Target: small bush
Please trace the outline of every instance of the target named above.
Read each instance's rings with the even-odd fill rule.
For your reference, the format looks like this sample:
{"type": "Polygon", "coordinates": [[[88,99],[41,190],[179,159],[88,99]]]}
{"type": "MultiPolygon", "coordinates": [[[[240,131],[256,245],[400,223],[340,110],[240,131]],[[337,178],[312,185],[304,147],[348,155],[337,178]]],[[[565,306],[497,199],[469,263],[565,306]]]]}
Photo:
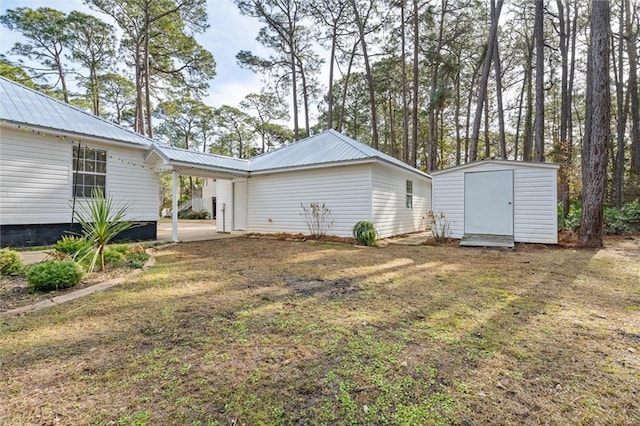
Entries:
{"type": "Polygon", "coordinates": [[[36,264],[30,267],[27,272],[26,277],[32,292],[39,291],[46,291],[57,290],[72,287],[78,284],[83,274],[82,268],[75,262],[71,260],[65,260],[61,261],[48,261],[36,264]]]}
{"type": "Polygon", "coordinates": [[[443,211],[436,215],[433,211],[429,211],[428,216],[430,224],[431,233],[434,238],[436,242],[445,242],[449,240],[451,235],[450,230],[450,224],[443,211]]]}
{"type": "Polygon", "coordinates": [[[134,268],[142,268],[144,264],[149,258],[149,256],[142,245],[137,245],[130,248],[129,252],[127,253],[126,258],[128,265],[134,268]]]}
{"type": "Polygon", "coordinates": [[[331,212],[324,203],[311,202],[308,206],[301,203],[301,207],[303,211],[301,214],[305,219],[308,228],[310,233],[314,238],[319,239],[326,234],[327,230],[332,227],[334,222],[329,219],[331,212]]]}
{"type": "Polygon", "coordinates": [[[211,217],[210,213],[208,211],[204,210],[200,211],[186,210],[184,211],[180,211],[178,214],[178,218],[183,219],[210,219],[211,217]]]}
{"type": "Polygon", "coordinates": [[[369,221],[363,220],[358,222],[353,226],[352,231],[353,236],[360,245],[367,246],[376,246],[376,241],[378,237],[378,234],[373,223],[369,221]]]}
{"type": "Polygon", "coordinates": [[[20,255],[17,251],[6,248],[0,250],[0,275],[12,275],[21,274],[24,270],[24,266],[20,255]]]}
{"type": "Polygon", "coordinates": [[[604,229],[605,233],[610,234],[626,235],[636,232],[640,232],[640,202],[635,202],[624,205],[620,208],[608,207],[604,209],[604,229]]]}
{"type": "Polygon", "coordinates": [[[105,264],[116,266],[124,262],[125,260],[125,255],[115,248],[113,247],[107,247],[104,252],[104,260],[105,264]]]}

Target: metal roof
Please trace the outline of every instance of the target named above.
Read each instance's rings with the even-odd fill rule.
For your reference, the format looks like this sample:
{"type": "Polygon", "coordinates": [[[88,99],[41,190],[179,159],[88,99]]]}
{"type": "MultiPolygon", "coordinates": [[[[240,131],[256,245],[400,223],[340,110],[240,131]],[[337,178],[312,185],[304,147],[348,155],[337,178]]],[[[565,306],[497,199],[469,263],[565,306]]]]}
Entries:
{"type": "Polygon", "coordinates": [[[471,168],[484,164],[491,164],[505,166],[517,166],[535,168],[559,169],[560,165],[555,163],[531,162],[518,161],[514,160],[492,159],[485,159],[450,167],[437,171],[431,172],[432,176],[435,176],[448,173],[453,171],[457,171],[462,169],[471,168]]]}
{"type": "Polygon", "coordinates": [[[241,159],[194,151],[178,148],[166,145],[153,144],[149,149],[145,157],[146,160],[152,153],[156,153],[166,162],[170,164],[179,164],[185,166],[190,166],[211,169],[221,169],[233,172],[242,172],[246,174],[249,171],[250,161],[245,159],[241,159]]]}
{"type": "Polygon", "coordinates": [[[366,160],[380,160],[398,166],[407,170],[425,176],[429,176],[399,160],[344,135],[334,130],[328,130],[321,133],[293,143],[277,150],[266,153],[251,159],[250,172],[257,172],[271,171],[294,168],[316,166],[325,166],[337,163],[342,163],[366,160]]]}
{"type": "Polygon", "coordinates": [[[0,76],[0,120],[16,125],[49,131],[53,133],[66,133],[144,147],[151,146],[153,140],[106,120],[50,97],[0,76]]]}

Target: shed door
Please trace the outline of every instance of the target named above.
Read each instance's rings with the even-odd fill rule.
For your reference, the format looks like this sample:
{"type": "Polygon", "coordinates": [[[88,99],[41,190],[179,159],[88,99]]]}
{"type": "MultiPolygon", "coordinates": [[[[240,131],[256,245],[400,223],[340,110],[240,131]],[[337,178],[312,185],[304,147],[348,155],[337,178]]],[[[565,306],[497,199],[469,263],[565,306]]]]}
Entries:
{"type": "Polygon", "coordinates": [[[464,215],[465,234],[513,235],[513,170],[502,170],[500,171],[476,172],[466,172],[464,178],[465,204],[464,215]]]}
{"type": "Polygon", "coordinates": [[[247,230],[247,182],[233,182],[233,230],[247,230]]]}

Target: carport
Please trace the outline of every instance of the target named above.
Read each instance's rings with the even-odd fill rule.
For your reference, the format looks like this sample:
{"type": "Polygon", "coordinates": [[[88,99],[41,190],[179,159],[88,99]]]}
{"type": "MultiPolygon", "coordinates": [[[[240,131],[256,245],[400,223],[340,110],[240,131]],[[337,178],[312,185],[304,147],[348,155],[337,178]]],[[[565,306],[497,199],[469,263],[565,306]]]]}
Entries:
{"type": "MultiPolygon", "coordinates": [[[[145,163],[157,173],[172,173],[172,232],[171,241],[178,242],[178,192],[179,186],[178,179],[180,175],[214,179],[224,181],[247,180],[250,164],[248,160],[227,157],[206,153],[201,153],[163,145],[152,144],[145,156],[145,163]]],[[[224,206],[221,206],[222,215],[221,220],[226,221],[228,215],[233,215],[234,211],[230,212],[224,206]]]]}

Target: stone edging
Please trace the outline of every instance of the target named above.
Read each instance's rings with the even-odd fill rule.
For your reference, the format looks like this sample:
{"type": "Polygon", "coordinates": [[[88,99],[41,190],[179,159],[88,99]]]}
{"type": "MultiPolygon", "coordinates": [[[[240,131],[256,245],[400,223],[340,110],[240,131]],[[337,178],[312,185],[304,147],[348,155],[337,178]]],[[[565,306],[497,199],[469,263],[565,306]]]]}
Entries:
{"type": "Polygon", "coordinates": [[[6,318],[38,311],[45,308],[57,305],[108,289],[124,282],[129,278],[145,271],[155,264],[155,257],[151,248],[144,250],[149,254],[149,258],[142,267],[141,269],[137,269],[128,274],[72,292],[51,298],[42,300],[33,304],[28,305],[2,312],[0,312],[0,319],[6,318]]]}

